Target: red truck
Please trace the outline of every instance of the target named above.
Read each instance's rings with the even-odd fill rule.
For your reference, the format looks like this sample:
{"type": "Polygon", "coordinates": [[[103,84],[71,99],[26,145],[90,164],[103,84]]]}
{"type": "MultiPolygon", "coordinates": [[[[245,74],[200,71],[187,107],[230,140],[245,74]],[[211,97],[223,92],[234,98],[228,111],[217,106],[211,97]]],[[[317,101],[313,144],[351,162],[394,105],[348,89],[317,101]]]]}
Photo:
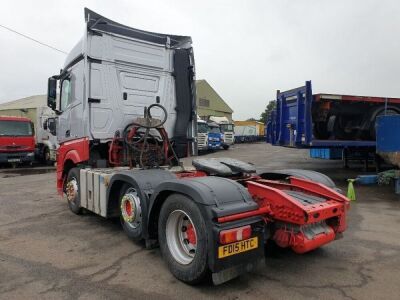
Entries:
{"type": "Polygon", "coordinates": [[[35,142],[33,124],[29,118],[23,117],[0,116],[0,164],[7,163],[14,165],[22,163],[30,163],[34,160],[35,142]]]}

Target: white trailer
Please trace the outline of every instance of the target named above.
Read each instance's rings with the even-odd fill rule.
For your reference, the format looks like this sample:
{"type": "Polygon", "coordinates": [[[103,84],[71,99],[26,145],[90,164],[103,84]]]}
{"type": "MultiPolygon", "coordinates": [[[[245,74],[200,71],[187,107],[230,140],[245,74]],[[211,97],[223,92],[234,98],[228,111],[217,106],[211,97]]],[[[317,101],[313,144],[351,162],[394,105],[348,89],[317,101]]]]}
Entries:
{"type": "Polygon", "coordinates": [[[258,128],[254,125],[236,125],[235,128],[235,135],[240,136],[256,136],[260,135],[258,128]]]}

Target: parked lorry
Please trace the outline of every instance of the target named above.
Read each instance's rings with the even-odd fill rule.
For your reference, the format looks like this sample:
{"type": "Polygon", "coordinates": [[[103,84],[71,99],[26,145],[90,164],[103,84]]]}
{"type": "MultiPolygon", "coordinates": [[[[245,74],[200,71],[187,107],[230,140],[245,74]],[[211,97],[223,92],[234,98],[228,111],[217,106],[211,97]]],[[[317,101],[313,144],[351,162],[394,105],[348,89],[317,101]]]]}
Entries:
{"type": "MultiPolygon", "coordinates": [[[[220,127],[217,123],[213,122],[209,122],[207,123],[208,129],[208,150],[218,150],[224,147],[223,140],[223,134],[221,131],[220,127]]],[[[227,147],[226,145],[225,148],[227,147]]]]}
{"type": "Polygon", "coordinates": [[[384,114],[400,114],[400,99],[396,98],[343,95],[333,94],[312,94],[312,88],[311,81],[306,81],[305,86],[283,92],[277,91],[277,107],[271,114],[267,123],[267,141],[273,145],[301,148],[343,149],[343,157],[346,165],[350,159],[365,160],[366,168],[369,160],[374,160],[375,147],[376,143],[375,125],[377,117],[384,114]]]}
{"type": "Polygon", "coordinates": [[[264,257],[264,243],[272,240],[282,247],[289,247],[301,254],[328,243],[339,237],[346,228],[346,212],[348,208],[348,199],[336,191],[333,182],[325,176],[315,172],[296,170],[269,171],[258,174],[252,165],[231,159],[194,159],[192,167],[181,165],[179,156],[195,155],[196,113],[194,89],[194,61],[190,37],[154,33],[130,28],[85,9],[86,26],[83,38],[68,56],[60,74],[50,77],[48,81],[48,104],[58,115],[57,133],[60,144],[57,157],[57,186],[59,193],[64,195],[72,212],[79,214],[85,209],[107,218],[120,218],[123,229],[132,240],[144,240],[147,248],[158,245],[169,269],[176,278],[193,285],[210,275],[215,284],[222,283],[259,264],[264,257]],[[61,88],[60,101],[56,99],[58,82],[61,88]]]}
{"type": "Polygon", "coordinates": [[[29,118],[33,124],[34,128],[35,142],[35,159],[48,164],[54,163],[56,160],[56,151],[58,146],[57,142],[55,113],[48,106],[43,106],[39,107],[18,108],[2,109],[0,111],[0,115],[7,116],[16,116],[29,118]]]}
{"type": "Polygon", "coordinates": [[[201,151],[208,150],[208,136],[209,128],[206,121],[203,120],[198,117],[197,118],[197,147],[198,151],[201,151]]]}
{"type": "Polygon", "coordinates": [[[13,116],[0,116],[0,163],[3,164],[7,163],[15,166],[22,163],[32,163],[34,159],[35,147],[35,140],[33,124],[29,118],[13,116]]]}
{"type": "Polygon", "coordinates": [[[235,141],[234,124],[226,117],[209,116],[209,121],[218,124],[220,128],[222,135],[222,144],[224,149],[227,150],[231,144],[232,145],[233,145],[235,141]]]}
{"type": "Polygon", "coordinates": [[[224,144],[223,139],[223,134],[220,127],[221,126],[214,122],[207,122],[199,118],[198,117],[197,124],[197,148],[199,151],[210,150],[228,149],[229,147],[228,145],[224,144]]]}
{"type": "Polygon", "coordinates": [[[265,124],[261,122],[257,121],[253,121],[249,120],[250,121],[236,121],[234,122],[235,126],[235,142],[240,143],[263,141],[265,138],[265,124]]]}

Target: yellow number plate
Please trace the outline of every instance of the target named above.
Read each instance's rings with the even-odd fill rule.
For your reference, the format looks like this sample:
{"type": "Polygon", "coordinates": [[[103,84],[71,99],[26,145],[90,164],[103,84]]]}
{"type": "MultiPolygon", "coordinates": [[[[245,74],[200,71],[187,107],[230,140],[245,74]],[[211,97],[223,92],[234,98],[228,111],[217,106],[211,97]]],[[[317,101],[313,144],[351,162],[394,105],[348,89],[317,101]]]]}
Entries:
{"type": "Polygon", "coordinates": [[[219,247],[218,252],[218,258],[222,258],[237,254],[258,248],[258,237],[254,237],[249,239],[229,244],[222,246],[219,247]]]}

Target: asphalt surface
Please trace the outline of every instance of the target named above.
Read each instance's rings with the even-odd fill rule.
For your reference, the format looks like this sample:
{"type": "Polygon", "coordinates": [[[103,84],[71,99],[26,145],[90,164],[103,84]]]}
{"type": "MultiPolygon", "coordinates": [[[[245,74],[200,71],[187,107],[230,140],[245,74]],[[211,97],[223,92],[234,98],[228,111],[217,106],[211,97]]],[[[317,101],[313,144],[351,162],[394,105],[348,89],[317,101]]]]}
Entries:
{"type": "MultiPolygon", "coordinates": [[[[181,283],[172,276],[163,262],[158,249],[146,250],[141,243],[131,242],[124,234],[118,222],[89,214],[77,217],[68,210],[66,202],[57,196],[55,188],[55,172],[47,168],[0,170],[0,299],[119,299],[123,298],[158,299],[180,298],[197,299],[211,298],[236,299],[400,299],[400,197],[394,195],[391,187],[356,187],[357,201],[353,202],[348,218],[350,226],[342,239],[307,254],[297,255],[289,251],[282,251],[267,256],[265,265],[261,265],[257,270],[219,286],[207,284],[193,287],[181,283]]],[[[309,159],[307,151],[272,147],[265,144],[237,145],[231,150],[210,154],[206,156],[227,156],[244,160],[266,168],[303,168],[321,171],[331,176],[339,187],[346,189],[345,178],[353,178],[362,170],[342,170],[340,162],[309,159]]]]}

